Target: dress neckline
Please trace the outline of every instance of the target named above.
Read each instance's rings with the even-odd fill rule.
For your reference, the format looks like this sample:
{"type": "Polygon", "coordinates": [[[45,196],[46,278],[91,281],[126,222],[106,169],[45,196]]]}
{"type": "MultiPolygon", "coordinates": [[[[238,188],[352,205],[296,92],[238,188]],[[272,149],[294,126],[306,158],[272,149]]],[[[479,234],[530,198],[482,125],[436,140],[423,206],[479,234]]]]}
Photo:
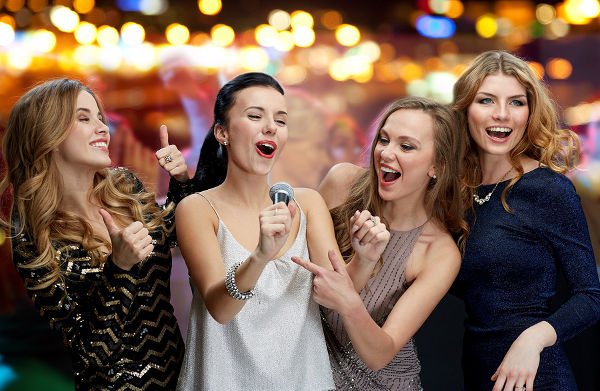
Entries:
{"type": "MultiPolygon", "coordinates": [[[[490,188],[500,184],[507,183],[513,179],[515,178],[510,178],[500,182],[483,185],[478,186],[478,188],[482,189],[485,188],[490,188]]],[[[539,166],[535,168],[534,169],[523,174],[520,179],[521,179],[537,171],[538,170],[544,168],[541,166],[539,166]]]]}
{"type": "MultiPolygon", "coordinates": [[[[304,213],[300,208],[300,224],[298,228],[298,231],[294,240],[290,246],[285,252],[275,259],[280,259],[287,255],[291,250],[295,248],[299,239],[301,235],[302,226],[304,221],[304,213]]],[[[227,234],[239,248],[243,249],[246,253],[250,254],[253,253],[243,246],[235,237],[224,222],[219,217],[219,231],[223,227],[225,231],[225,234],[227,234]]]]}
{"type": "Polygon", "coordinates": [[[422,230],[427,223],[431,220],[431,215],[424,223],[416,227],[406,231],[397,230],[389,229],[390,234],[409,234],[414,232],[418,230],[422,230]]]}

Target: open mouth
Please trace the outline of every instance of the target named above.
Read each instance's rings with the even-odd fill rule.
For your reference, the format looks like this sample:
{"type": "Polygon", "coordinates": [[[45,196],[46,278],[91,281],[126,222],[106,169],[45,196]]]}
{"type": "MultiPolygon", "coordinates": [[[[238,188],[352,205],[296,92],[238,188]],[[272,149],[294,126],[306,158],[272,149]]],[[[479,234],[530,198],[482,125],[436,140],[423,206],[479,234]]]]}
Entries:
{"type": "Polygon", "coordinates": [[[382,182],[387,183],[391,183],[395,181],[401,177],[401,173],[397,171],[391,169],[387,167],[382,166],[381,168],[382,176],[382,182]]]}
{"type": "Polygon", "coordinates": [[[257,152],[262,156],[268,158],[272,158],[274,155],[277,145],[274,143],[270,141],[262,141],[256,144],[256,146],[257,152]]]}
{"type": "Polygon", "coordinates": [[[507,138],[512,132],[512,129],[508,128],[500,127],[491,127],[486,129],[486,133],[491,137],[501,139],[507,138]]]}
{"type": "Polygon", "coordinates": [[[94,142],[90,144],[92,147],[106,151],[108,150],[108,143],[104,141],[97,141],[99,142],[94,142]]]}

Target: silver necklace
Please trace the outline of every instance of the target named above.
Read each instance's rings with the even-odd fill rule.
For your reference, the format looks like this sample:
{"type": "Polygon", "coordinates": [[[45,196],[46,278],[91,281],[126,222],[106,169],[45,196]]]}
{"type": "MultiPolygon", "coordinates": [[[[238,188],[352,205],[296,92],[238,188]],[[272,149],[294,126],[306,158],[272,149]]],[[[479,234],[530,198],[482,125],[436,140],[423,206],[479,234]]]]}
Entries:
{"type": "Polygon", "coordinates": [[[512,171],[513,167],[511,165],[511,167],[504,175],[496,184],[492,190],[485,197],[481,198],[479,198],[476,192],[473,195],[474,201],[481,205],[490,200],[491,197],[493,193],[496,189],[500,182],[501,183],[506,178],[511,171],[512,171]]]}

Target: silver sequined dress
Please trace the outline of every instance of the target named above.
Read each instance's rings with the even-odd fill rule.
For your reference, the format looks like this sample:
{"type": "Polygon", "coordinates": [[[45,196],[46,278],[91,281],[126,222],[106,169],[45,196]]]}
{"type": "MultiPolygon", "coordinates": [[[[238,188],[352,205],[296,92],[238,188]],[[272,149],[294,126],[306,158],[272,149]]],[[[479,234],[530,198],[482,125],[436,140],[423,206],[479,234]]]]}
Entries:
{"type": "MultiPolygon", "coordinates": [[[[353,348],[351,341],[344,328],[342,318],[337,313],[321,307],[323,326],[337,390],[376,390],[421,391],[420,370],[421,369],[414,342],[412,337],[388,365],[377,371],[373,371],[362,362],[353,348]]],[[[405,291],[405,270],[408,258],[424,226],[424,225],[407,232],[391,231],[391,238],[382,256],[384,262],[383,267],[368,283],[368,287],[363,290],[360,295],[369,313],[378,325],[382,326],[398,300],[405,291]]]]}
{"type": "MultiPolygon", "coordinates": [[[[288,251],[281,257],[268,263],[255,286],[255,294],[229,323],[222,325],[215,321],[208,312],[200,294],[192,284],[193,293],[185,356],[178,383],[178,390],[323,390],[334,389],[331,371],[317,304],[312,299],[312,274],[290,260],[293,255],[309,259],[306,237],[306,217],[300,208],[301,220],[296,239],[288,251]]],[[[219,217],[218,240],[226,270],[236,262],[243,261],[251,254],[237,242],[219,217]]]]}

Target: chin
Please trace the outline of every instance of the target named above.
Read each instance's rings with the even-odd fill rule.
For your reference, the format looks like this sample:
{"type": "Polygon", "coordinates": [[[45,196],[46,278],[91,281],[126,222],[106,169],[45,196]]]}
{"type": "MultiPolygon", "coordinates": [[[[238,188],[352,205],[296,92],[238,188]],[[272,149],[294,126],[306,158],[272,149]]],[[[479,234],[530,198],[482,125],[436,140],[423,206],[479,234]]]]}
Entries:
{"type": "Polygon", "coordinates": [[[380,198],[384,201],[392,201],[394,198],[392,194],[388,192],[382,190],[380,186],[378,186],[378,194],[380,198]]]}

